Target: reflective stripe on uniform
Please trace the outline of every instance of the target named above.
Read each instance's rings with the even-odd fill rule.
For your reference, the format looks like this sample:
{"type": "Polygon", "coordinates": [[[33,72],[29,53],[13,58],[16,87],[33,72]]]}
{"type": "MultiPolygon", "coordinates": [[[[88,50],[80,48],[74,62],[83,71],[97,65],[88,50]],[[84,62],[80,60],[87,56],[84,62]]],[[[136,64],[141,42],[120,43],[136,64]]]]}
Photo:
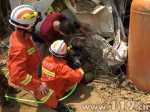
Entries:
{"type": "Polygon", "coordinates": [[[9,72],[7,72],[5,76],[7,79],[9,76],[9,72]]]}
{"type": "Polygon", "coordinates": [[[21,84],[26,85],[31,81],[32,77],[32,76],[28,74],[25,80],[22,81],[21,84]]]}
{"type": "Polygon", "coordinates": [[[51,72],[47,70],[42,66],[42,70],[44,73],[53,77],[55,77],[55,73],[51,72]]]}
{"type": "Polygon", "coordinates": [[[84,71],[82,69],[78,69],[78,72],[79,70],[81,74],[84,75],[84,71]]]}
{"type": "Polygon", "coordinates": [[[4,74],[7,79],[9,76],[9,72],[7,68],[5,66],[4,68],[3,66],[2,71],[4,74]]]}
{"type": "Polygon", "coordinates": [[[35,48],[31,48],[27,51],[28,53],[28,55],[30,55],[36,51],[35,48]]]}
{"type": "Polygon", "coordinates": [[[45,96],[41,99],[40,100],[44,103],[50,98],[54,91],[53,91],[51,88],[46,96],[45,96]]]}

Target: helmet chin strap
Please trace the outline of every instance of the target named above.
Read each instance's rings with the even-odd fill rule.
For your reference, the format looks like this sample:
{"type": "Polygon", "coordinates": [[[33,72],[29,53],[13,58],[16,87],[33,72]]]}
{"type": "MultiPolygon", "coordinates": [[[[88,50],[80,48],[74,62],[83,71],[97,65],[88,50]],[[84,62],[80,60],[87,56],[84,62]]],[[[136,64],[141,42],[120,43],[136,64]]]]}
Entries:
{"type": "Polygon", "coordinates": [[[16,30],[23,31],[23,38],[24,38],[26,33],[30,34],[31,35],[33,31],[33,30],[30,32],[27,30],[21,28],[17,28],[18,29],[16,30]]]}

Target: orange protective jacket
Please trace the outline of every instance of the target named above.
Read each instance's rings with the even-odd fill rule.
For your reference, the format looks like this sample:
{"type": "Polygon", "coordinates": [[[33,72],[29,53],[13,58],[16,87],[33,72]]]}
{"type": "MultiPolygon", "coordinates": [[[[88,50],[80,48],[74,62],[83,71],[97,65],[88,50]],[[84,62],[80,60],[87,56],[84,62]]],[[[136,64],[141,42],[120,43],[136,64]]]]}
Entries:
{"type": "Polygon", "coordinates": [[[35,47],[31,39],[29,34],[25,34],[25,37],[23,37],[23,33],[24,32],[16,30],[18,31],[15,31],[11,34],[10,39],[9,52],[7,66],[8,69],[10,74],[9,73],[9,78],[11,82],[17,85],[30,90],[35,91],[39,88],[40,84],[41,81],[38,80],[36,72],[36,68],[38,64],[39,60],[39,56],[35,47]]]}
{"type": "Polygon", "coordinates": [[[80,68],[76,70],[71,69],[67,64],[66,60],[62,59],[64,58],[58,58],[53,56],[49,56],[45,58],[42,63],[42,75],[41,79],[43,82],[47,82],[48,86],[50,90],[49,98],[48,99],[48,94],[45,98],[39,94],[38,95],[38,96],[41,100],[42,101],[48,106],[52,107],[56,107],[59,100],[59,98],[61,98],[68,88],[74,86],[74,85],[76,82],[80,82],[82,78],[84,73],[82,68],[80,68]]]}

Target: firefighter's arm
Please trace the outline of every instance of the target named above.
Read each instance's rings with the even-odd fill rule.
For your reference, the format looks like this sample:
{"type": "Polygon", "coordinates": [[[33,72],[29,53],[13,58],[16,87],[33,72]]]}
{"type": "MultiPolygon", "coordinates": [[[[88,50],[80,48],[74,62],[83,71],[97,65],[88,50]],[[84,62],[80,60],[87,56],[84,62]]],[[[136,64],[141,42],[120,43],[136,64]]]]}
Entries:
{"type": "Polygon", "coordinates": [[[84,72],[82,68],[82,67],[77,68],[79,69],[74,70],[67,65],[63,65],[60,69],[61,72],[60,73],[61,77],[68,80],[75,82],[80,82],[84,74],[84,72]]]}
{"type": "Polygon", "coordinates": [[[26,60],[27,62],[27,53],[24,53],[28,51],[26,51],[23,49],[22,49],[15,47],[16,48],[11,48],[13,49],[10,55],[11,55],[12,58],[9,65],[10,79],[13,83],[20,86],[22,85],[24,87],[28,86],[30,90],[34,91],[38,91],[37,90],[40,86],[41,82],[38,80],[32,77],[32,74],[27,73],[26,68],[27,70],[26,60]]]}

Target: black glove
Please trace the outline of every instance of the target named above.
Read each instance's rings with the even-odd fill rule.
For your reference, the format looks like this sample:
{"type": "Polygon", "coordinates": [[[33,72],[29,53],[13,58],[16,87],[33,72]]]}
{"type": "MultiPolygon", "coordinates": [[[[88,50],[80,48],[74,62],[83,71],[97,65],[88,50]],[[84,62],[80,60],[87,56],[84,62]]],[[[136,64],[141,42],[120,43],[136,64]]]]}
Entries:
{"type": "Polygon", "coordinates": [[[74,65],[77,70],[81,65],[81,63],[79,59],[79,56],[74,56],[73,59],[74,65]]]}

